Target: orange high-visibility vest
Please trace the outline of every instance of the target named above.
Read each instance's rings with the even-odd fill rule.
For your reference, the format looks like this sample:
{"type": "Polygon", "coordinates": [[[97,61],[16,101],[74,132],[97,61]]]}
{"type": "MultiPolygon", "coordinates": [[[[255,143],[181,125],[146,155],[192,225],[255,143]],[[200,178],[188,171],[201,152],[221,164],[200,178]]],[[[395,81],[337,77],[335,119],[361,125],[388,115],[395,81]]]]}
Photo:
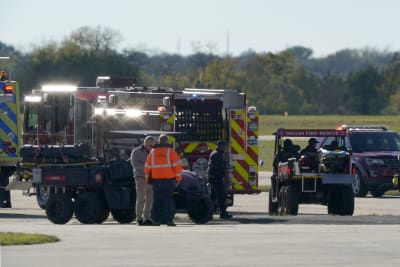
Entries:
{"type": "Polygon", "coordinates": [[[159,146],[161,147],[156,147],[151,150],[147,157],[144,170],[146,179],[147,181],[150,173],[152,178],[153,179],[172,179],[176,178],[177,181],[181,181],[182,177],[182,165],[179,157],[175,150],[169,147],[165,146],[159,146]]]}

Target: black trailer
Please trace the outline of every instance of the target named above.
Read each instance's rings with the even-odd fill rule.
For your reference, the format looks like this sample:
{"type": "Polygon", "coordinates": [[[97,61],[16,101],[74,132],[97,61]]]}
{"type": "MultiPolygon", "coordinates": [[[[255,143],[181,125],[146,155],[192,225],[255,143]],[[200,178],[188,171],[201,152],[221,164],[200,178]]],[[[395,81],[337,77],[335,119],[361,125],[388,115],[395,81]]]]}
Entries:
{"type": "MultiPolygon", "coordinates": [[[[112,213],[113,218],[120,223],[131,223],[136,217],[135,210],[136,192],[131,163],[120,156],[125,153],[124,149],[141,144],[149,132],[141,131],[119,132],[105,132],[106,141],[104,145],[103,158],[71,158],[66,159],[64,154],[53,153],[51,158],[41,159],[33,170],[33,184],[40,188],[46,188],[48,195],[48,199],[45,205],[46,214],[49,220],[56,224],[66,224],[74,215],[83,224],[103,223],[112,213]]],[[[210,187],[206,180],[195,173],[183,170],[183,178],[174,195],[177,210],[183,210],[187,211],[191,220],[196,223],[206,223],[212,219],[213,207],[210,197],[210,187]]],[[[53,145],[52,151],[63,151],[57,147],[53,145]]],[[[151,131],[152,136],[162,132],[151,131]]],[[[35,148],[35,151],[40,151],[40,148],[35,148]]],[[[73,149],[69,148],[71,155],[73,149]]],[[[41,152],[37,152],[38,157],[41,152]]]]}

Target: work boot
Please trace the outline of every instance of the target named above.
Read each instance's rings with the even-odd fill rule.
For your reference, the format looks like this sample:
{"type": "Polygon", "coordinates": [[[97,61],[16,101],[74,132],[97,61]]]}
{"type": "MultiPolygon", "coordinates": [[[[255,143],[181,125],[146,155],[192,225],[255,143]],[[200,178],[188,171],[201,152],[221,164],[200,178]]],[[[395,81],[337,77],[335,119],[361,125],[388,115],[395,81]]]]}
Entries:
{"type": "Polygon", "coordinates": [[[150,220],[145,220],[143,223],[144,226],[152,226],[153,224],[154,223],[150,220]]]}
{"type": "Polygon", "coordinates": [[[220,214],[220,219],[230,219],[234,216],[232,215],[227,212],[224,212],[220,214]]]}

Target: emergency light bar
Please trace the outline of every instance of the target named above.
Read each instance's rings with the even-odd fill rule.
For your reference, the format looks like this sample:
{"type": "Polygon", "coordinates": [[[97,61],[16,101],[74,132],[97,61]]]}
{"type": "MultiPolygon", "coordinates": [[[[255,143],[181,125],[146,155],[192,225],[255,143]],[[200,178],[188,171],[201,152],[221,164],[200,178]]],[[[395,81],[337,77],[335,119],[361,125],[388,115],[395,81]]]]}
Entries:
{"type": "Polygon", "coordinates": [[[39,96],[25,96],[24,101],[27,102],[41,102],[42,98],[39,96]]]}
{"type": "Polygon", "coordinates": [[[44,85],[46,86],[42,86],[42,91],[49,92],[74,92],[78,89],[77,88],[76,86],[66,85],[44,85]]]}
{"type": "Polygon", "coordinates": [[[158,116],[161,114],[157,111],[151,111],[132,109],[111,109],[95,108],[94,110],[94,114],[97,115],[105,115],[109,116],[122,115],[133,118],[142,116],[143,115],[151,115],[158,116]]]}

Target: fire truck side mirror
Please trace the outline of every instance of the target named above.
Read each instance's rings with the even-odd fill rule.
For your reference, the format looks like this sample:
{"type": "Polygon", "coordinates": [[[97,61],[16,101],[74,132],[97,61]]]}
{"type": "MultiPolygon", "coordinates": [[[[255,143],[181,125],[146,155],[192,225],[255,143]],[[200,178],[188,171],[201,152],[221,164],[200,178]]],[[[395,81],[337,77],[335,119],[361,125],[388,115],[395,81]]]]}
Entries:
{"type": "Polygon", "coordinates": [[[170,97],[164,97],[163,100],[163,105],[167,107],[171,106],[170,105],[170,97]]]}
{"type": "Polygon", "coordinates": [[[111,94],[110,96],[109,94],[108,103],[114,105],[117,103],[117,97],[115,95],[111,94]]]}

